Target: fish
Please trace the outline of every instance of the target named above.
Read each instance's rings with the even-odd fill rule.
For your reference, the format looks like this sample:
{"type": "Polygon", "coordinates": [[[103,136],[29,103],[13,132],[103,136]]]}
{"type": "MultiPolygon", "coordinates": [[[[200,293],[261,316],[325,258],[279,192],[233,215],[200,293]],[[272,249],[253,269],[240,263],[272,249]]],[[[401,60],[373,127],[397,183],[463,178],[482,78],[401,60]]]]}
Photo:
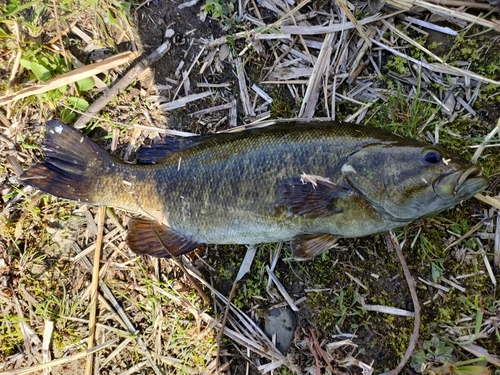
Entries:
{"type": "Polygon", "coordinates": [[[470,198],[487,187],[489,182],[481,168],[438,146],[403,137],[379,128],[343,122],[315,121],[311,122],[285,121],[270,126],[239,131],[184,138],[167,137],[161,141],[139,149],[136,164],[125,163],[112,156],[85,135],[58,120],[46,121],[44,139],[42,145],[43,161],[28,168],[20,177],[22,182],[57,197],[91,205],[102,205],[126,210],[134,215],[128,221],[128,246],[137,254],[163,258],[185,254],[207,244],[256,244],[290,241],[292,256],[298,260],[310,259],[333,247],[339,238],[353,238],[386,232],[426,216],[448,209],[470,198]]]}

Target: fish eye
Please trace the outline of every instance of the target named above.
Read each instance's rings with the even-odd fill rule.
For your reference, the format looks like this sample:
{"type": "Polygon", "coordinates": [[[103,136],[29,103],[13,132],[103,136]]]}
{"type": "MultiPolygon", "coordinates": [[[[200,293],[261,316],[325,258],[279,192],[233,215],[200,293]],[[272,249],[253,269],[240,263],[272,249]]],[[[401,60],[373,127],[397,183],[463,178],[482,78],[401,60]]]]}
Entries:
{"type": "Polygon", "coordinates": [[[441,154],[437,151],[433,149],[432,149],[424,151],[423,157],[426,162],[430,164],[435,164],[439,163],[442,159],[442,158],[441,154]]]}

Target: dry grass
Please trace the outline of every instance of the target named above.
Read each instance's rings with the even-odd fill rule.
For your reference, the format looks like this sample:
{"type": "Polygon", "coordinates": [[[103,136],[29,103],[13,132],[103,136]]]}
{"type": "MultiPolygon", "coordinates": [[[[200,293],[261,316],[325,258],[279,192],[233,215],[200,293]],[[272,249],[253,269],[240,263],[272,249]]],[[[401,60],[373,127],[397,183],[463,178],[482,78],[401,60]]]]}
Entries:
{"type": "MultiPolygon", "coordinates": [[[[312,301],[327,288],[341,307],[348,304],[329,280],[291,292],[303,278],[291,278],[292,270],[312,283],[319,263],[327,257],[302,265],[279,260],[284,256],[279,251],[251,266],[262,288],[264,295],[252,296],[253,274],[237,286],[250,295],[238,309],[238,300],[228,306],[227,293],[221,293],[225,270],[234,267],[233,283],[242,258],[213,249],[183,257],[184,266],[212,298],[212,305],[205,305],[185,274],[170,261],[138,258],[124,244],[126,215],[109,209],[98,216],[97,210],[49,197],[20,184],[15,176],[39,157],[41,123],[53,117],[62,118],[101,138],[102,144],[124,160],[133,161],[136,148],[165,134],[210,133],[266,125],[271,117],[326,117],[387,127],[402,134],[456,146],[455,123],[464,118],[476,130],[465,131],[468,146],[477,148],[472,159],[490,165],[493,193],[477,197],[484,202],[482,219],[465,214],[463,231],[456,233],[454,223],[436,218],[429,222],[439,230],[438,243],[427,244],[421,236],[422,222],[408,230],[407,249],[422,256],[410,259],[422,307],[439,306],[438,323],[425,333],[440,337],[439,345],[453,347],[455,356],[443,359],[430,348],[422,349],[431,337],[420,337],[417,346],[426,356],[422,363],[428,371],[447,365],[440,373],[458,373],[469,359],[480,358],[471,373],[487,374],[486,365],[500,367],[500,359],[484,347],[493,339],[500,343],[498,273],[500,250],[498,179],[500,124],[488,117],[489,123],[477,122],[481,108],[498,98],[500,79],[500,61],[489,58],[500,51],[494,43],[474,47],[465,36],[489,30],[490,40],[499,40],[499,25],[490,2],[386,1],[384,6],[337,0],[330,5],[306,0],[299,3],[270,0],[239,2],[202,32],[179,20],[162,25],[162,48],[138,37],[154,29],[135,32],[128,21],[140,24],[156,19],[158,7],[152,2],[134,5],[109,0],[82,4],[71,1],[70,6],[43,4],[11,5],[0,19],[1,86],[0,109],[0,181],[2,196],[0,223],[0,349],[2,374],[43,373],[129,374],[138,373],[235,374],[268,372],[331,373],[384,371],[356,334],[354,323],[329,330],[320,319],[321,311],[312,301]],[[298,329],[292,352],[284,357],[259,328],[259,310],[286,303],[298,311],[305,305],[313,312],[298,329]],[[453,269],[440,269],[436,281],[418,271],[441,264],[436,254],[446,246],[460,262],[451,263],[453,269]],[[131,68],[124,64],[146,47],[148,58],[131,68]],[[167,57],[154,65],[157,73],[171,67],[160,83],[148,66],[163,54],[167,57]],[[217,370],[216,335],[221,328],[225,337],[217,370]],[[120,55],[115,51],[122,41],[140,47],[120,55]],[[439,43],[449,43],[443,34],[463,41],[439,51],[439,43]],[[242,26],[243,31],[229,32],[220,25],[242,26]],[[470,62],[453,58],[453,48],[459,56],[469,56],[470,62]],[[428,41],[437,31],[441,41],[428,41]],[[459,300],[464,304],[446,306],[447,302],[459,300]],[[112,87],[99,98],[98,90],[112,87]],[[223,311],[227,310],[226,323],[222,324],[223,311]],[[493,61],[482,66],[479,60],[493,61]]],[[[383,274],[362,257],[374,259],[370,251],[352,244],[349,252],[360,255],[355,266],[336,270],[366,298],[375,298],[370,286],[383,274]]],[[[376,314],[393,314],[392,305],[398,304],[389,297],[384,306],[369,304],[365,310],[356,302],[342,310],[342,319],[362,315],[368,324],[379,325],[376,314]]],[[[389,347],[394,368],[410,342],[410,337],[389,347]]],[[[195,17],[210,24],[202,4],[184,3],[183,12],[196,8],[195,17]]],[[[346,264],[351,262],[332,252],[329,256],[346,264]]],[[[168,14],[178,12],[178,5],[172,2],[168,14]]],[[[411,316],[399,321],[411,326],[411,316]]],[[[224,11],[227,3],[217,2],[224,11]]]]}

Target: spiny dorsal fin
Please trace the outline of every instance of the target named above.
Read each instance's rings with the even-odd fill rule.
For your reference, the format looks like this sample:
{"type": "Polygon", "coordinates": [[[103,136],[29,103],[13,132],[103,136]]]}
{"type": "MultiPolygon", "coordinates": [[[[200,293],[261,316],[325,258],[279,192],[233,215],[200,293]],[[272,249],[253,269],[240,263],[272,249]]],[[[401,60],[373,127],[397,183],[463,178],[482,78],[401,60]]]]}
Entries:
{"type": "Polygon", "coordinates": [[[163,158],[164,158],[169,154],[198,144],[202,140],[208,136],[197,136],[180,138],[168,136],[156,142],[155,142],[148,146],[144,146],[138,149],[136,160],[138,164],[152,164],[161,163],[163,158]]]}
{"type": "Polygon", "coordinates": [[[140,219],[130,219],[128,223],[128,232],[127,243],[132,251],[140,255],[147,255],[159,258],[170,258],[171,254],[175,256],[179,256],[185,253],[192,251],[200,245],[174,232],[170,228],[154,220],[140,219]]]}
{"type": "Polygon", "coordinates": [[[285,206],[288,211],[292,214],[311,218],[322,217],[342,212],[341,208],[336,207],[336,200],[344,197],[351,193],[349,189],[337,185],[325,179],[315,179],[314,183],[309,180],[305,181],[303,177],[295,177],[285,180],[280,187],[281,191],[280,204],[285,206]]]}
{"type": "Polygon", "coordinates": [[[338,237],[330,234],[302,234],[295,236],[291,242],[291,247],[292,255],[295,260],[307,260],[312,258],[335,246],[338,239],[338,237]]]}

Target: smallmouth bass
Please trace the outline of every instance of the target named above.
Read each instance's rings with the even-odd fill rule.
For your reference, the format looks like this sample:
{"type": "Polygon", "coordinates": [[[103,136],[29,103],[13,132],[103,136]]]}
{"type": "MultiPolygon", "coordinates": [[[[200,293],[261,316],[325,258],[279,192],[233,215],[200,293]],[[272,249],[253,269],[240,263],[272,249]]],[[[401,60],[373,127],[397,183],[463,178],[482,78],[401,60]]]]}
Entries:
{"type": "Polygon", "coordinates": [[[59,121],[52,120],[45,123],[45,138],[43,144],[44,161],[29,168],[20,178],[23,182],[55,196],[88,204],[114,207],[143,215],[146,219],[130,219],[128,225],[128,243],[133,252],[160,257],[184,254],[203,244],[243,244],[252,245],[269,242],[290,241],[293,255],[296,259],[308,259],[332,247],[338,237],[358,237],[387,231],[407,224],[417,219],[452,207],[488,187],[488,179],[482,175],[481,168],[442,148],[403,137],[372,127],[340,122],[285,122],[262,128],[181,139],[167,137],[165,141],[140,149],[138,157],[139,164],[127,164],[113,158],[85,135],[59,121]]]}

